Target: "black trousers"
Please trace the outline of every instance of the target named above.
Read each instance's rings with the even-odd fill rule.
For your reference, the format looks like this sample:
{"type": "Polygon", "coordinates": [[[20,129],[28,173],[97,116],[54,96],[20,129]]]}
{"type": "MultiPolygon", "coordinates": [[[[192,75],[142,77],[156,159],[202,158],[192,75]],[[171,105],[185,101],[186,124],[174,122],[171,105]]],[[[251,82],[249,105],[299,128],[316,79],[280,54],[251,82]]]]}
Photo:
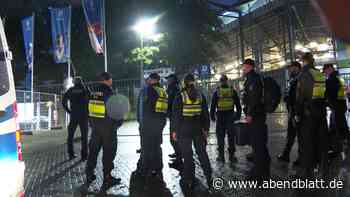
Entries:
{"type": "Polygon", "coordinates": [[[192,147],[192,143],[194,146],[194,148],[200,162],[200,164],[202,168],[207,179],[210,179],[212,175],[212,170],[208,155],[206,149],[206,140],[203,135],[199,135],[201,136],[195,136],[191,138],[179,138],[179,145],[180,145],[184,161],[183,177],[182,177],[184,180],[189,182],[194,181],[195,177],[195,166],[192,147]]]}
{"type": "Polygon", "coordinates": [[[162,171],[163,166],[162,157],[162,148],[161,150],[162,138],[163,130],[166,122],[165,119],[163,120],[159,120],[157,121],[151,120],[147,123],[143,125],[142,143],[141,152],[141,172],[144,174],[148,175],[155,171],[155,172],[160,174],[162,171]]]}
{"type": "Polygon", "coordinates": [[[122,125],[122,121],[117,122],[110,119],[94,119],[91,121],[92,131],[91,136],[89,144],[89,154],[86,169],[86,174],[88,178],[94,175],[94,170],[96,166],[97,162],[97,157],[102,147],[103,150],[103,155],[102,159],[103,167],[103,173],[105,178],[109,176],[114,167],[114,163],[113,162],[115,158],[117,149],[117,129],[122,125]]]}
{"type": "Polygon", "coordinates": [[[268,149],[267,145],[268,139],[268,129],[266,123],[266,118],[265,114],[260,116],[255,117],[254,116],[252,121],[248,126],[248,127],[251,133],[251,138],[250,138],[253,151],[253,161],[254,165],[251,171],[251,176],[257,179],[258,180],[264,180],[269,178],[270,176],[270,166],[271,160],[268,149]]]}
{"type": "MultiPolygon", "coordinates": [[[[170,130],[170,142],[174,150],[176,155],[176,159],[179,160],[181,160],[182,159],[180,146],[179,146],[178,142],[173,139],[173,135],[174,131],[170,130]]],[[[169,123],[172,124],[172,122],[169,123]]],[[[170,128],[172,128],[171,125],[170,128]]]]}
{"type": "Polygon", "coordinates": [[[81,135],[81,157],[86,158],[88,154],[88,119],[80,119],[72,117],[68,126],[68,136],[67,140],[68,152],[69,155],[74,155],[73,141],[76,129],[79,124],[81,135]]]}
{"type": "MultiPolygon", "coordinates": [[[[290,155],[290,153],[295,141],[296,136],[298,141],[298,146],[300,146],[299,144],[300,144],[299,130],[295,124],[293,118],[294,120],[294,118],[293,114],[290,114],[288,118],[287,136],[285,147],[282,154],[283,154],[283,156],[289,157],[290,155]]],[[[300,155],[300,148],[298,147],[298,155],[300,155]]]]}
{"type": "Polygon", "coordinates": [[[325,170],[327,158],[327,155],[329,147],[328,132],[326,114],[326,109],[325,104],[319,103],[315,103],[310,106],[310,108],[305,108],[303,116],[301,120],[300,141],[301,156],[300,154],[301,161],[301,165],[303,169],[301,175],[307,178],[311,176],[313,169],[319,165],[321,171],[325,170]]]}
{"type": "Polygon", "coordinates": [[[225,138],[227,134],[228,138],[228,142],[229,148],[228,148],[230,156],[234,156],[235,150],[235,134],[233,122],[233,111],[232,114],[224,112],[218,112],[217,115],[216,130],[216,134],[218,146],[219,155],[224,157],[225,138]]]}
{"type": "Polygon", "coordinates": [[[349,132],[349,131],[345,114],[346,112],[346,103],[344,102],[345,103],[338,101],[340,102],[336,104],[335,109],[332,110],[330,121],[330,131],[329,135],[330,143],[330,149],[336,152],[340,152],[343,151],[343,143],[345,139],[346,139],[349,132]]]}

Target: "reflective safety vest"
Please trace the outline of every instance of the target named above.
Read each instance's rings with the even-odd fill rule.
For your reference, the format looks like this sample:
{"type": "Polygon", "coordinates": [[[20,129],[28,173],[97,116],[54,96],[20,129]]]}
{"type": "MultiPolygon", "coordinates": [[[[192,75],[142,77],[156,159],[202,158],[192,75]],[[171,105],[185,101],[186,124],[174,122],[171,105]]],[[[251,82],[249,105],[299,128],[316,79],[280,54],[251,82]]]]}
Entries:
{"type": "Polygon", "coordinates": [[[92,96],[89,101],[88,108],[89,112],[89,116],[95,118],[105,118],[106,110],[105,101],[104,103],[103,93],[101,92],[95,92],[97,93],[92,93],[92,96]]]}
{"type": "Polygon", "coordinates": [[[316,69],[310,68],[310,72],[313,77],[314,83],[313,90],[312,99],[323,99],[325,95],[326,85],[326,79],[324,75],[316,69]]]}
{"type": "Polygon", "coordinates": [[[218,93],[218,98],[217,111],[226,111],[233,110],[234,108],[234,102],[232,96],[233,98],[233,89],[231,87],[225,88],[221,88],[223,87],[219,88],[218,87],[217,95],[218,93]]]}
{"type": "Polygon", "coordinates": [[[185,117],[193,117],[198,116],[201,114],[202,110],[202,98],[198,98],[194,101],[192,101],[189,97],[187,92],[185,91],[184,90],[181,94],[183,103],[183,110],[182,115],[185,117]]]}
{"type": "Polygon", "coordinates": [[[343,78],[339,77],[337,77],[340,83],[340,88],[339,88],[337,96],[338,100],[346,100],[345,89],[345,83],[343,78]]]}
{"type": "Polygon", "coordinates": [[[168,97],[165,90],[163,89],[165,88],[157,87],[158,86],[153,86],[153,87],[156,91],[157,92],[159,97],[158,98],[155,105],[155,112],[160,113],[167,113],[168,107],[168,97]]]}

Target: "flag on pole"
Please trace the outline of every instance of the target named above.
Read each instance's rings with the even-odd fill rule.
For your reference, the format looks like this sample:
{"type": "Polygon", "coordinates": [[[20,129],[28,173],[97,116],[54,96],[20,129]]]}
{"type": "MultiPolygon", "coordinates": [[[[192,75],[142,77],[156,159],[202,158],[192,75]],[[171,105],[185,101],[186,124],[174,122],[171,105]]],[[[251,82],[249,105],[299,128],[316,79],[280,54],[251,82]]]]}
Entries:
{"type": "Polygon", "coordinates": [[[70,35],[71,13],[71,7],[69,6],[70,7],[58,8],[48,8],[50,9],[51,21],[52,44],[53,52],[54,59],[56,63],[68,63],[70,59],[70,35]]]}
{"type": "Polygon", "coordinates": [[[94,50],[97,54],[103,54],[104,52],[103,44],[104,38],[103,28],[102,26],[104,18],[103,15],[103,0],[82,0],[82,3],[88,30],[91,45],[94,50]]]}
{"type": "Polygon", "coordinates": [[[25,78],[25,89],[31,91],[33,86],[32,84],[33,60],[33,48],[34,22],[34,16],[30,16],[25,18],[21,20],[23,34],[26,59],[27,66],[25,78]]]}

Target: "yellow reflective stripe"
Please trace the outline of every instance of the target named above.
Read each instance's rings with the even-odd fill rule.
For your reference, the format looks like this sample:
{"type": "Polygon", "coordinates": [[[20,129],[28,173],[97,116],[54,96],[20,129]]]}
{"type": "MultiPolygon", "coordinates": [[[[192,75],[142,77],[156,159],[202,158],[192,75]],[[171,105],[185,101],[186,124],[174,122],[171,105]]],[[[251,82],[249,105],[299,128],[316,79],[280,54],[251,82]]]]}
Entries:
{"type": "Polygon", "coordinates": [[[106,110],[104,101],[96,100],[90,100],[88,105],[89,115],[91,117],[95,117],[104,118],[105,116],[105,114],[106,110]]]}
{"type": "Polygon", "coordinates": [[[310,73],[312,74],[314,82],[313,92],[312,97],[313,99],[324,98],[324,96],[326,88],[325,83],[326,79],[322,73],[314,69],[310,69],[310,73]]]}
{"type": "Polygon", "coordinates": [[[346,100],[345,87],[345,83],[343,79],[344,78],[339,77],[338,78],[340,82],[340,87],[338,91],[338,95],[337,96],[339,100],[346,100]]]}
{"type": "Polygon", "coordinates": [[[194,102],[192,102],[189,98],[189,97],[186,92],[184,92],[182,93],[183,105],[183,116],[186,117],[190,117],[199,116],[201,114],[202,110],[201,103],[201,99],[198,99],[194,102]]]}
{"type": "Polygon", "coordinates": [[[233,109],[233,105],[234,103],[232,98],[233,94],[233,89],[231,88],[219,88],[218,91],[218,97],[219,97],[218,101],[218,105],[217,110],[220,111],[224,111],[231,110],[233,109]]]}
{"type": "Polygon", "coordinates": [[[155,108],[155,112],[160,113],[167,113],[168,107],[168,100],[167,95],[164,89],[159,87],[153,87],[156,91],[157,92],[159,97],[156,102],[155,108]]]}

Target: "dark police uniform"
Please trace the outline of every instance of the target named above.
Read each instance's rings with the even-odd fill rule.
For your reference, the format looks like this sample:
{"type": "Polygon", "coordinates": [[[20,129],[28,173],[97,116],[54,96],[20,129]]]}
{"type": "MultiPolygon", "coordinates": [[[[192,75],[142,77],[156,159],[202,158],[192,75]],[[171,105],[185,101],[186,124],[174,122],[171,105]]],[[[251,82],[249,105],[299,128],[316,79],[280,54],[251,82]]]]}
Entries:
{"type": "Polygon", "coordinates": [[[186,183],[190,185],[194,183],[195,179],[195,167],[192,148],[192,144],[193,144],[202,168],[207,179],[208,186],[210,185],[212,176],[212,170],[206,149],[207,140],[204,131],[209,131],[210,125],[209,115],[207,103],[205,97],[198,91],[197,98],[192,100],[185,89],[181,94],[176,97],[173,106],[173,114],[172,118],[174,123],[172,124],[173,128],[171,129],[176,132],[178,141],[184,161],[184,170],[182,174],[182,180],[186,183]]]}
{"type": "MultiPolygon", "coordinates": [[[[286,161],[289,161],[289,158],[291,150],[295,141],[295,139],[299,134],[298,128],[294,121],[295,113],[295,107],[297,80],[297,75],[293,76],[292,75],[288,82],[288,86],[286,89],[286,95],[284,99],[285,102],[287,106],[288,114],[288,118],[287,137],[287,141],[285,145],[285,147],[282,154],[279,158],[280,158],[286,161]]],[[[298,148],[299,153],[300,155],[300,148],[298,148]]],[[[299,141],[299,137],[298,136],[298,141],[299,141]]],[[[300,143],[301,142],[297,143],[300,144],[300,143]]]]}
{"type": "Polygon", "coordinates": [[[81,155],[82,159],[86,159],[88,154],[88,104],[89,92],[82,84],[78,84],[73,87],[67,90],[63,97],[62,103],[64,108],[70,115],[70,122],[68,126],[68,137],[67,141],[68,149],[68,153],[71,158],[75,157],[74,155],[73,140],[76,129],[79,124],[81,135],[81,155]],[[68,101],[70,101],[70,107],[68,107],[68,101]]]}
{"type": "Polygon", "coordinates": [[[139,127],[140,143],[140,150],[139,148],[140,157],[137,163],[137,170],[138,172],[141,168],[142,164],[142,155],[143,139],[143,132],[144,134],[143,128],[143,124],[142,126],[143,120],[143,116],[144,118],[143,111],[143,102],[145,94],[147,87],[147,85],[145,85],[140,91],[137,100],[137,107],[136,114],[137,122],[139,123],[139,127]]]}
{"type": "MultiPolygon", "coordinates": [[[[171,121],[172,112],[172,108],[176,95],[178,95],[180,91],[180,89],[177,83],[178,82],[174,82],[168,86],[167,90],[168,98],[168,102],[169,106],[168,109],[168,113],[167,113],[170,120],[170,128],[172,128],[173,121],[171,121]]],[[[174,131],[170,130],[170,141],[173,148],[175,152],[176,158],[177,161],[181,160],[181,153],[180,148],[177,142],[173,139],[173,135],[174,131]]]]}
{"type": "Polygon", "coordinates": [[[326,87],[325,96],[332,111],[331,116],[330,127],[331,131],[330,135],[330,139],[332,139],[331,150],[337,153],[342,152],[343,149],[342,144],[346,137],[348,133],[348,127],[345,115],[347,109],[345,93],[345,83],[343,79],[338,76],[335,70],[328,78],[326,81],[326,87]]]}
{"type": "Polygon", "coordinates": [[[117,121],[113,120],[106,115],[106,103],[110,96],[114,95],[113,94],[112,88],[104,84],[100,84],[95,90],[91,92],[89,103],[89,114],[91,122],[92,132],[89,147],[90,155],[89,153],[86,169],[86,174],[88,179],[95,179],[94,170],[96,166],[98,153],[100,152],[101,148],[103,148],[103,159],[102,157],[104,180],[105,180],[111,177],[111,171],[113,170],[114,166],[113,162],[116,154],[117,148],[117,128],[121,126],[123,120],[117,121]]]}
{"type": "Polygon", "coordinates": [[[211,107],[210,114],[213,121],[216,119],[215,114],[217,118],[216,127],[216,133],[218,144],[219,155],[218,160],[225,161],[224,154],[225,139],[226,133],[228,137],[229,151],[229,158],[232,163],[235,159],[234,155],[235,151],[235,143],[234,136],[235,138],[235,133],[233,125],[234,121],[240,119],[241,113],[241,107],[239,98],[236,91],[231,87],[227,85],[223,85],[217,89],[214,93],[212,97],[211,107]],[[236,107],[236,113],[234,112],[236,107]]]}
{"type": "Polygon", "coordinates": [[[298,78],[296,96],[296,113],[301,126],[300,129],[300,145],[301,153],[300,157],[302,170],[299,175],[307,178],[312,177],[314,168],[320,163],[320,170],[323,170],[325,163],[328,150],[327,130],[326,109],[326,105],[324,96],[325,90],[325,82],[326,80],[323,74],[310,65],[305,65],[302,70],[298,78]]]}
{"type": "Polygon", "coordinates": [[[252,117],[252,122],[248,126],[251,138],[251,143],[253,151],[253,160],[254,166],[251,172],[250,176],[260,181],[269,178],[270,174],[270,157],[269,152],[267,146],[268,136],[268,132],[266,122],[266,113],[264,109],[264,105],[261,98],[263,97],[263,88],[262,79],[260,75],[253,70],[246,74],[246,80],[244,84],[243,99],[244,107],[244,111],[246,115],[252,117]]]}
{"type": "Polygon", "coordinates": [[[166,115],[168,107],[167,95],[165,90],[159,86],[159,84],[154,85],[150,85],[146,87],[143,98],[143,111],[142,124],[143,130],[141,153],[142,164],[141,167],[141,173],[147,175],[159,175],[162,179],[162,170],[163,166],[162,159],[162,151],[161,147],[162,141],[162,133],[166,123],[166,115]]]}

